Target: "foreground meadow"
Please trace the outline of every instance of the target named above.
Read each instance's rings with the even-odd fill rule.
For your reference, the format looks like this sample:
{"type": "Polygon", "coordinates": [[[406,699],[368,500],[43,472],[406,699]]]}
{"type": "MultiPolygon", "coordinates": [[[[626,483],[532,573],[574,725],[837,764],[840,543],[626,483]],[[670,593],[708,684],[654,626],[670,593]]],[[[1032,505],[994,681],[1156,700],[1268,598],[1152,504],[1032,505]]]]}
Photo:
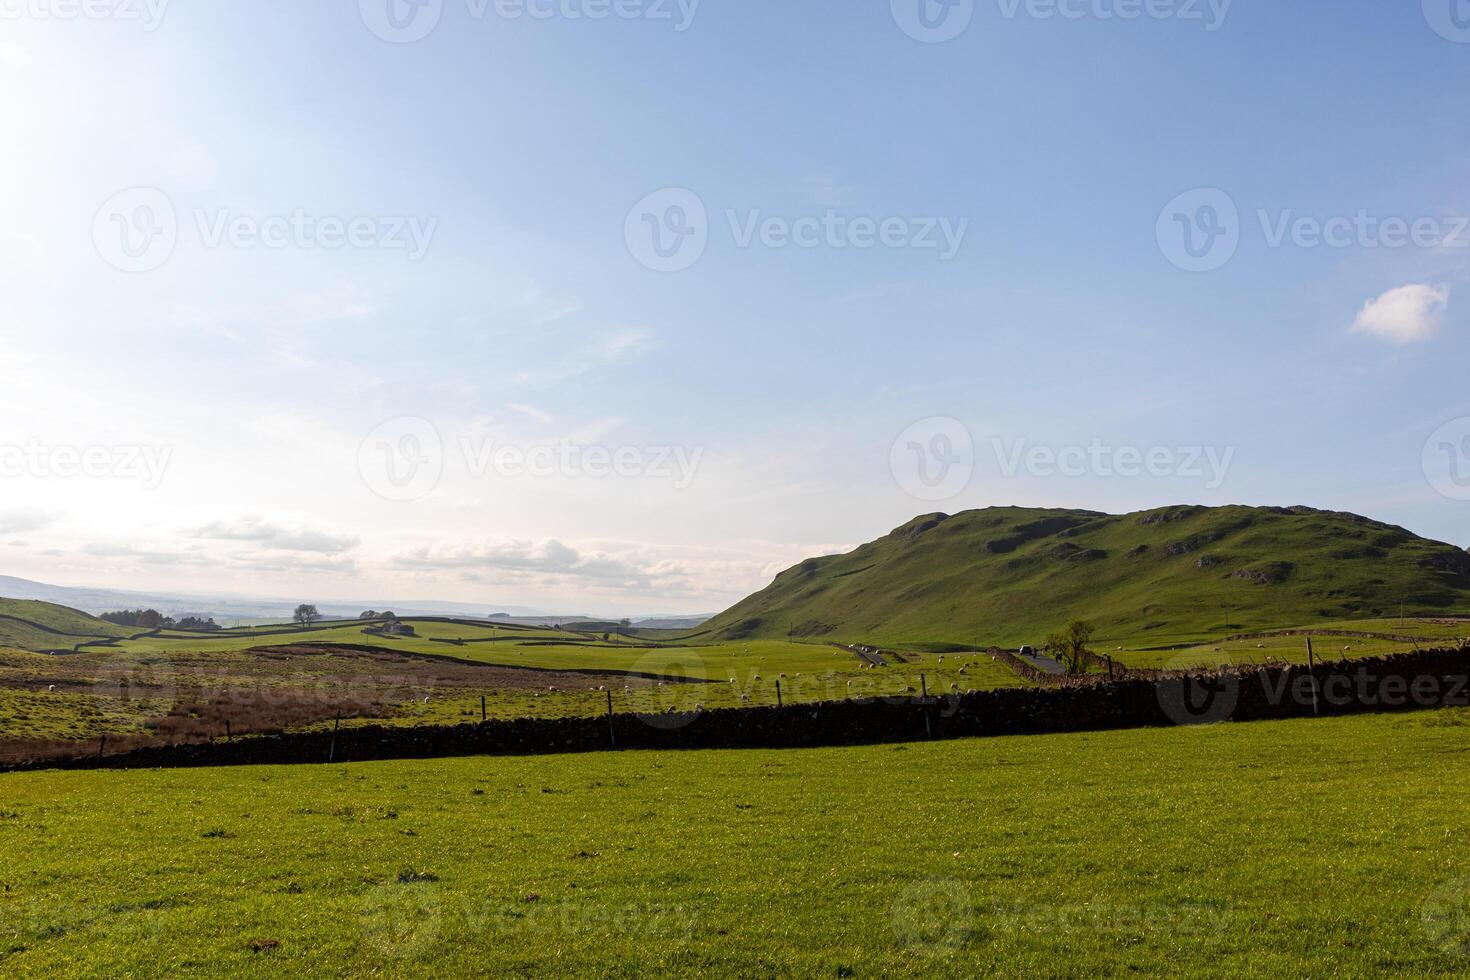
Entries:
{"type": "Polygon", "coordinates": [[[210,974],[427,975],[455,972],[632,975],[652,972],[845,976],[1002,973],[1065,976],[1128,974],[1462,975],[1470,969],[1470,857],[1463,846],[1469,802],[1470,713],[1455,712],[821,750],[634,753],[215,770],[0,775],[0,973],[8,976],[210,974]]]}

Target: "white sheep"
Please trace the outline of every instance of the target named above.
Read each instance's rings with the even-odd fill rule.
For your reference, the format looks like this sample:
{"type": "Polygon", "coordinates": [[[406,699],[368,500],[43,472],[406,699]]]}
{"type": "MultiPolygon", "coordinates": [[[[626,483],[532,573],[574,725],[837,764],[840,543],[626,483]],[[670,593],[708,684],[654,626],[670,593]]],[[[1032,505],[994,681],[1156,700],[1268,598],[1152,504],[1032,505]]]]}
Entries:
{"type": "Polygon", "coordinates": [[[48,686],[47,691],[50,692],[54,692],[56,688],[54,684],[48,686]]]}

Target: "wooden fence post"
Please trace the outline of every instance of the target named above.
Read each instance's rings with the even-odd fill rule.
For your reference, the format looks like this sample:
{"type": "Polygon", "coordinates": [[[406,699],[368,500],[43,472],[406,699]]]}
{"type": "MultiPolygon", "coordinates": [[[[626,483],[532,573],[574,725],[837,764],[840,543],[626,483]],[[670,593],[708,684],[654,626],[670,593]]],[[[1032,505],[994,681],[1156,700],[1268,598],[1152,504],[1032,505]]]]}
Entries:
{"type": "Polygon", "coordinates": [[[482,695],[481,702],[482,724],[487,721],[486,695],[482,695]]]}
{"type": "Polygon", "coordinates": [[[1312,641],[1310,636],[1307,636],[1307,642],[1309,657],[1309,671],[1312,681],[1312,689],[1313,711],[1315,717],[1319,714],[1317,686],[1317,680],[1315,676],[1315,659],[1312,641]]]}
{"type": "Polygon", "coordinates": [[[337,712],[329,750],[329,764],[334,762],[338,731],[340,727],[340,722],[341,716],[340,711],[337,712]]]}
{"type": "Polygon", "coordinates": [[[926,737],[932,737],[932,732],[930,716],[928,709],[926,676],[921,671],[921,707],[925,723],[926,737]]]}
{"type": "Polygon", "coordinates": [[[106,738],[105,732],[101,737],[99,747],[98,759],[100,760],[103,756],[105,752],[106,738]]]}
{"type": "Polygon", "coordinates": [[[780,680],[779,679],[775,682],[778,707],[779,708],[783,707],[782,693],[780,680]]]}
{"type": "Polygon", "coordinates": [[[232,742],[231,723],[227,718],[225,721],[226,735],[227,743],[232,742]]]}
{"type": "Polygon", "coordinates": [[[611,689],[606,692],[607,714],[610,742],[611,747],[616,748],[616,739],[613,710],[612,695],[611,689]]]}

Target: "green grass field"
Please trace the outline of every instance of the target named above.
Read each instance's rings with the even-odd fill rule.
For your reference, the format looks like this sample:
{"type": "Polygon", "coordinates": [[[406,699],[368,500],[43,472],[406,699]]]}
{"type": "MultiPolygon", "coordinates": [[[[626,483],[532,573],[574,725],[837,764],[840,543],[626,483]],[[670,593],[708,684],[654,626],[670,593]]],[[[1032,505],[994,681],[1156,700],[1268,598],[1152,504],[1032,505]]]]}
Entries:
{"type": "Polygon", "coordinates": [[[1462,840],[1469,803],[1470,712],[1454,712],[820,750],[600,754],[280,768],[0,775],[0,973],[8,976],[205,974],[592,975],[680,974],[854,976],[923,975],[1463,975],[1470,970],[1470,859],[1462,840]]]}

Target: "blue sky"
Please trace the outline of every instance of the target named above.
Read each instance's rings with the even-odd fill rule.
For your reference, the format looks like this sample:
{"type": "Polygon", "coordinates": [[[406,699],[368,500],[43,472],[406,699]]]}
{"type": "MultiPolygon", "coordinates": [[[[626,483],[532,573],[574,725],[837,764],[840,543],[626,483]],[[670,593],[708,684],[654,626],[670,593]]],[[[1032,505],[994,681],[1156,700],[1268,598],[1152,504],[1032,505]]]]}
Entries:
{"type": "Polygon", "coordinates": [[[1444,3],[1165,3],[1128,20],[1129,0],[1063,4],[976,0],[963,33],[937,44],[904,33],[919,2],[625,2],[623,15],[589,20],[587,0],[562,0],[516,19],[471,0],[442,0],[432,32],[409,44],[375,35],[390,0],[184,5],[105,0],[102,17],[69,17],[65,0],[3,0],[1,8],[0,301],[0,549],[7,572],[61,583],[347,597],[443,598],[593,612],[707,611],[740,597],[798,558],[866,541],[921,512],[1011,503],[1126,511],[1176,502],[1300,504],[1355,511],[1467,545],[1470,397],[1465,394],[1470,146],[1464,114],[1470,51],[1444,3]],[[706,248],[678,272],[647,268],[635,205],[672,187],[703,208],[706,248]],[[1183,219],[1198,234],[1223,192],[1235,251],[1206,255],[1209,272],[1184,271],[1165,231],[1183,219]],[[132,272],[116,245],[143,200],[177,240],[132,272]],[[277,248],[251,238],[290,219],[369,223],[355,247],[293,229],[277,248]],[[890,223],[904,243],[948,227],[958,249],[856,244],[852,222],[890,223]],[[397,453],[435,478],[399,488],[374,470],[397,453]],[[809,247],[770,245],[803,220],[843,227],[809,247]],[[1368,218],[1331,246],[1294,221],[1351,221],[1368,218]],[[1381,222],[1420,223],[1420,242],[1389,248],[1381,222]],[[602,476],[581,455],[627,451],[626,470],[602,476]],[[69,474],[54,453],[94,451],[93,472],[69,474]],[[533,475],[515,461],[564,448],[554,465],[533,475]],[[1153,451],[1154,473],[1118,474],[1153,451]]]}

